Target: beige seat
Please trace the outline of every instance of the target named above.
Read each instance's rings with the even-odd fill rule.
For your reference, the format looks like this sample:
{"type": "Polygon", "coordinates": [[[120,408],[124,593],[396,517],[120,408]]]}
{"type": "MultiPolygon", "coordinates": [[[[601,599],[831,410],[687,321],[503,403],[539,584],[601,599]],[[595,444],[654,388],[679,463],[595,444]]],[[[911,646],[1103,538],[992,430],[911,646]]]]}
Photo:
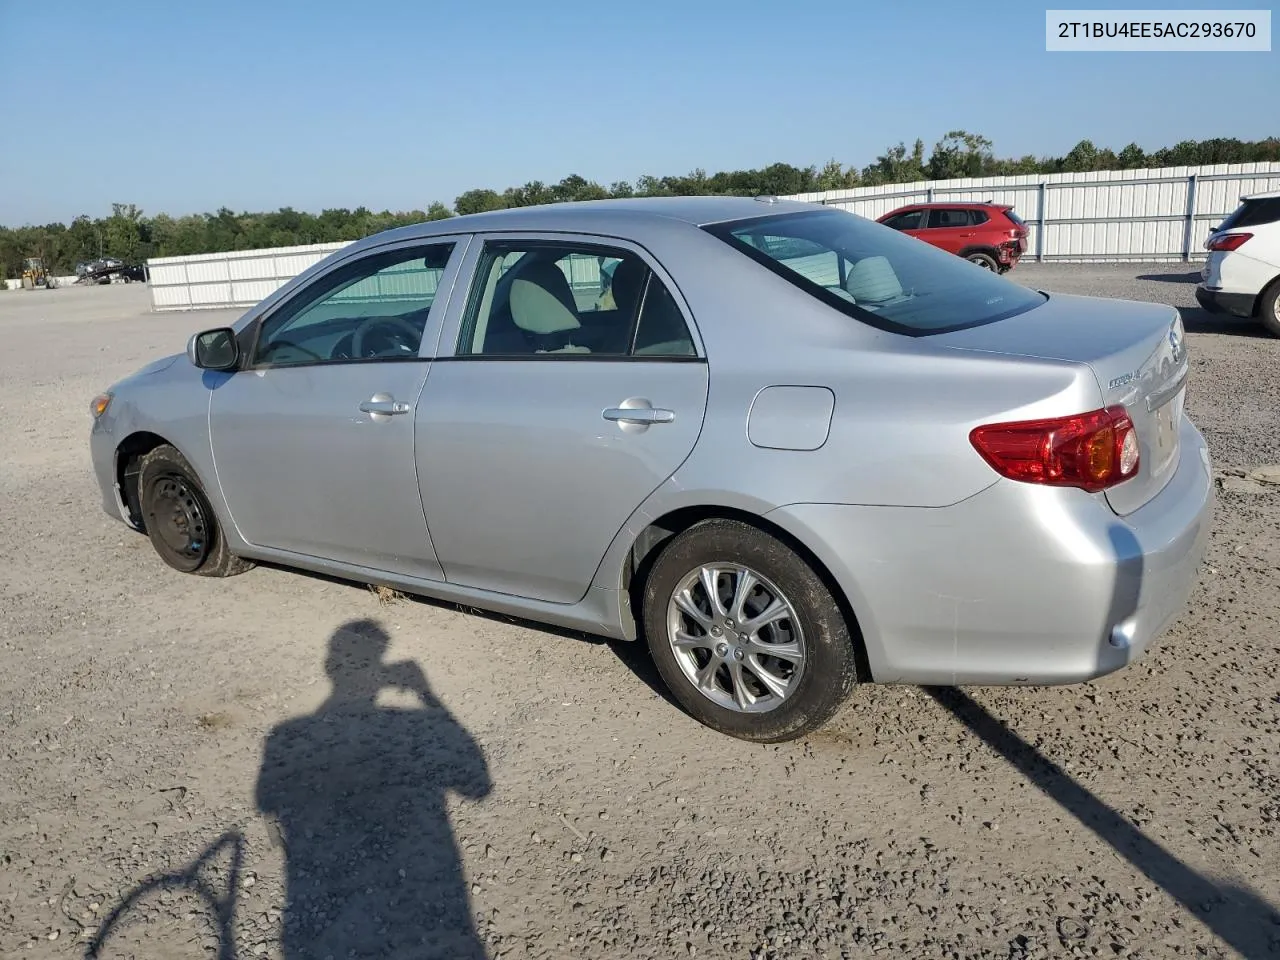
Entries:
{"type": "Polygon", "coordinates": [[[874,304],[892,301],[904,297],[904,292],[896,273],[887,258],[883,256],[872,256],[861,259],[849,269],[845,283],[845,289],[853,298],[857,304],[874,304]]]}

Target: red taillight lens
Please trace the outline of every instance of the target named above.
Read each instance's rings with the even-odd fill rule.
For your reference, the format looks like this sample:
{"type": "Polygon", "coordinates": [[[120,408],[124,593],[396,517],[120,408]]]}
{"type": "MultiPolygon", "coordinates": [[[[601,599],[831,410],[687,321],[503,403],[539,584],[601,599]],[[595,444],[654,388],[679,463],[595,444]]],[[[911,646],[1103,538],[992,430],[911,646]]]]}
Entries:
{"type": "Polygon", "coordinates": [[[1210,239],[1206,245],[1206,249],[1210,251],[1233,251],[1237,249],[1252,237],[1252,233],[1234,233],[1221,235],[1210,239]]]}
{"type": "Polygon", "coordinates": [[[1133,423],[1122,405],[1084,414],[1060,418],[986,425],[975,428],[970,434],[971,443],[996,471],[1009,479],[1038,484],[1078,487],[1092,492],[1102,490],[1134,476],[1139,468],[1139,450],[1133,423]]]}

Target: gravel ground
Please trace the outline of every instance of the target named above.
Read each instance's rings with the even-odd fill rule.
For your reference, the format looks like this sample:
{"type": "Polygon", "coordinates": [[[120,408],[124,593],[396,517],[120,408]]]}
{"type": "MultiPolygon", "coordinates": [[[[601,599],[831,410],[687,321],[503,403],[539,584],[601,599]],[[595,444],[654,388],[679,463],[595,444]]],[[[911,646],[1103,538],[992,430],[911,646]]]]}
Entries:
{"type": "MultiPolygon", "coordinates": [[[[1046,689],[863,687],[829,730],[802,742],[766,748],[733,741],[697,725],[665,699],[643,651],[416,600],[384,603],[364,587],[265,567],[226,582],[184,577],[161,565],[147,542],[103,515],[87,461],[88,399],[102,387],[228,314],[149,315],[145,288],[135,285],[0,294],[0,727],[0,957],[185,957],[848,958],[884,955],[969,958],[1280,956],[1280,676],[1276,657],[1280,487],[1223,491],[1213,541],[1190,609],[1138,665],[1092,684],[1046,689]]],[[[1051,290],[1163,301],[1185,309],[1195,367],[1188,409],[1206,432],[1219,468],[1242,470],[1280,461],[1280,342],[1197,312],[1186,266],[1024,266],[1012,277],[1051,290]]]]}

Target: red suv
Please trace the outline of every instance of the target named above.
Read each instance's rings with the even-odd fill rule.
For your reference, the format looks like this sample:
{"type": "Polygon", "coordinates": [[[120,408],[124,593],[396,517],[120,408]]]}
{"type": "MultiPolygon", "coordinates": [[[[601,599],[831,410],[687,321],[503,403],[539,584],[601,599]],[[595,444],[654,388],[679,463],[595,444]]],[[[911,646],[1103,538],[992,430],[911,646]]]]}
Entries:
{"type": "Polygon", "coordinates": [[[911,235],[990,270],[1004,273],[1013,268],[1027,248],[1028,229],[1009,204],[961,203],[925,203],[902,206],[880,217],[877,222],[911,235]]]}

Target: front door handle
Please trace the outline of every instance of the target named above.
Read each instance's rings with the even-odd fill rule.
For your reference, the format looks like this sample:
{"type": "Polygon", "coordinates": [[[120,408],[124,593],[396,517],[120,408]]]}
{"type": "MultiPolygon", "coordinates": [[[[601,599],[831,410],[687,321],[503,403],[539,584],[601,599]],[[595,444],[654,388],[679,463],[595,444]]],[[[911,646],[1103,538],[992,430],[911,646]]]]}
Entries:
{"type": "Polygon", "coordinates": [[[410,412],[410,404],[402,401],[396,401],[390,394],[382,393],[376,393],[369,399],[360,403],[359,407],[360,411],[370,414],[373,420],[385,419],[393,415],[404,414],[410,412]]]}
{"type": "Polygon", "coordinates": [[[647,407],[635,408],[608,408],[603,411],[604,419],[611,421],[629,424],[644,424],[669,423],[674,421],[675,417],[674,411],[666,409],[647,407]]]}

